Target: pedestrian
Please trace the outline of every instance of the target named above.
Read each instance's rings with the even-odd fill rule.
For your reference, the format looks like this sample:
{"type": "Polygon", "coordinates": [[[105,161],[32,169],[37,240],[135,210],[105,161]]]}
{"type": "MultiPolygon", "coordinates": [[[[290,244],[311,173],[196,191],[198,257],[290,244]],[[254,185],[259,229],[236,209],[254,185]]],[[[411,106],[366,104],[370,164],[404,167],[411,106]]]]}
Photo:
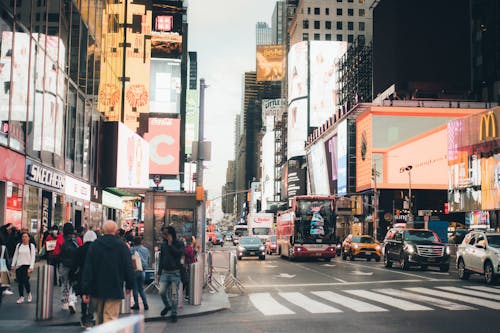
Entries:
{"type": "Polygon", "coordinates": [[[184,296],[186,301],[190,300],[189,299],[190,291],[190,270],[191,264],[196,262],[195,252],[192,245],[192,238],[187,237],[186,241],[186,245],[184,248],[183,253],[184,261],[181,273],[181,278],[185,295],[184,296]]]}
{"type": "Polygon", "coordinates": [[[183,248],[182,243],[177,239],[175,229],[171,226],[162,229],[164,240],[161,246],[160,253],[160,259],[158,272],[160,284],[160,288],[159,292],[165,307],[161,312],[161,316],[165,316],[171,310],[171,316],[170,318],[172,322],[177,322],[178,294],[178,290],[180,282],[181,259],[183,248]]]}
{"type": "Polygon", "coordinates": [[[130,308],[133,310],[139,310],[139,296],[140,294],[143,304],[145,312],[149,309],[147,298],[144,290],[145,274],[145,269],[149,267],[150,257],[150,252],[146,247],[142,245],[142,237],[136,235],[133,240],[133,245],[130,249],[131,256],[138,256],[138,260],[140,260],[140,265],[136,265],[135,270],[135,282],[133,291],[134,305],[130,308]]]}
{"type": "Polygon", "coordinates": [[[4,293],[10,285],[10,279],[9,272],[11,268],[10,259],[7,248],[4,244],[4,241],[2,235],[0,235],[0,306],[1,306],[4,293]]]}
{"type": "Polygon", "coordinates": [[[63,233],[64,241],[60,248],[59,259],[60,263],[60,267],[62,290],[62,296],[61,301],[63,310],[69,310],[71,314],[76,314],[76,303],[77,299],[72,286],[74,279],[72,275],[72,270],[76,261],[77,251],[80,245],[77,241],[75,231],[71,223],[66,223],[63,227],[63,233]]]}
{"type": "Polygon", "coordinates": [[[80,323],[83,328],[87,328],[92,326],[93,322],[93,308],[92,303],[88,304],[84,302],[83,297],[82,285],[83,283],[83,271],[84,269],[88,251],[91,245],[97,238],[96,232],[89,230],[83,236],[83,247],[78,248],[75,262],[72,270],[72,274],[74,277],[74,288],[75,294],[82,297],[81,308],[81,319],[80,323]]]}
{"type": "Polygon", "coordinates": [[[30,243],[30,234],[24,231],[21,235],[21,242],[16,246],[11,266],[11,270],[16,272],[16,279],[18,283],[19,297],[17,304],[24,303],[24,288],[27,293],[27,301],[28,303],[32,301],[31,287],[29,280],[30,276],[33,271],[36,257],[36,249],[34,244],[30,243]]]}
{"type": "Polygon", "coordinates": [[[125,281],[126,294],[128,298],[133,287],[134,279],[131,256],[128,248],[123,241],[116,236],[118,228],[117,224],[111,220],[107,220],[103,226],[103,236],[94,241],[88,250],[84,266],[82,284],[83,301],[88,304],[91,300],[96,316],[96,324],[98,325],[118,318],[120,310],[121,301],[124,297],[124,293],[123,286],[125,281]]]}
{"type": "Polygon", "coordinates": [[[54,286],[57,285],[58,267],[58,256],[55,255],[55,251],[58,235],[59,237],[59,227],[54,224],[50,229],[49,235],[46,238],[44,243],[47,259],[47,264],[54,267],[54,286]]]}

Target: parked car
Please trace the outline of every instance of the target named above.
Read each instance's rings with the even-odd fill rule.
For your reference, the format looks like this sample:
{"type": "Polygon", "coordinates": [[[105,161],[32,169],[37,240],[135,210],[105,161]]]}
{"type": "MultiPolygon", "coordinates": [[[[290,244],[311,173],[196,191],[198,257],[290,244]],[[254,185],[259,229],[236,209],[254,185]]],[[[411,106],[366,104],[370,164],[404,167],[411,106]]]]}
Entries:
{"type": "Polygon", "coordinates": [[[260,238],[256,236],[245,236],[240,238],[240,240],[236,250],[237,250],[237,257],[239,261],[244,257],[254,256],[258,256],[260,260],[265,260],[265,246],[262,242],[260,238]]]}
{"type": "Polygon", "coordinates": [[[493,233],[482,231],[473,231],[466,235],[462,243],[458,246],[457,253],[457,269],[459,278],[465,280],[469,278],[470,274],[475,273],[483,275],[486,283],[491,285],[500,275],[500,232],[493,233]]]}
{"type": "Polygon", "coordinates": [[[357,258],[366,258],[369,262],[372,258],[379,263],[381,256],[381,247],[379,243],[375,241],[373,237],[369,235],[362,235],[358,236],[350,235],[344,240],[342,247],[342,259],[346,260],[348,256],[352,262],[357,258]]]}
{"type": "Polygon", "coordinates": [[[276,236],[270,236],[266,239],[265,244],[266,250],[266,254],[272,255],[273,253],[277,253],[277,240],[276,236]]]}
{"type": "Polygon", "coordinates": [[[398,263],[401,269],[406,270],[413,266],[420,266],[423,270],[430,266],[439,267],[441,272],[447,272],[449,269],[449,258],[450,249],[446,244],[442,243],[436,233],[430,230],[422,229],[407,229],[393,228],[388,231],[384,240],[384,263],[385,267],[390,268],[394,262],[398,263]]]}

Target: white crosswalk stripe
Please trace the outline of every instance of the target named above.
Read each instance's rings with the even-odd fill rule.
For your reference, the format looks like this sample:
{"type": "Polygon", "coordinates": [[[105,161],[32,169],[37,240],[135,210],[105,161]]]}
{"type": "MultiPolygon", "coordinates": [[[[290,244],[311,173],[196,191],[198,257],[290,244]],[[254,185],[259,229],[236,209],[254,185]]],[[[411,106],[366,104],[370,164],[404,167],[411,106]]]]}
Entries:
{"type": "Polygon", "coordinates": [[[298,292],[284,292],[279,294],[280,296],[287,300],[287,301],[305,309],[307,311],[311,313],[336,313],[343,312],[340,310],[330,306],[314,300],[298,292]]]}
{"type": "Polygon", "coordinates": [[[372,304],[364,302],[348,297],[329,291],[316,291],[311,293],[315,295],[331,302],[339,304],[345,307],[353,310],[357,312],[384,312],[388,310],[372,304]]]}
{"type": "Polygon", "coordinates": [[[397,295],[398,297],[402,297],[416,301],[425,303],[442,308],[454,311],[455,310],[475,310],[475,308],[469,306],[451,302],[449,301],[422,295],[401,290],[386,288],[388,289],[375,289],[375,291],[385,294],[390,295],[397,295]]]}
{"type": "Polygon", "coordinates": [[[477,286],[466,286],[466,288],[472,289],[489,292],[496,293],[500,294],[500,289],[498,289],[495,287],[477,286]]]}
{"type": "Polygon", "coordinates": [[[277,302],[269,293],[254,293],[249,295],[250,300],[257,309],[262,313],[267,316],[274,315],[280,315],[295,314],[295,312],[277,302]]]}
{"type": "Polygon", "coordinates": [[[436,288],[452,292],[458,293],[485,298],[491,299],[495,300],[500,301],[500,295],[498,294],[493,294],[485,292],[477,291],[468,289],[453,287],[438,287],[436,288]]]}
{"type": "Polygon", "coordinates": [[[500,309],[500,303],[492,301],[486,300],[480,298],[446,292],[433,289],[426,288],[420,287],[414,287],[410,288],[404,288],[407,290],[429,295],[436,297],[440,297],[454,300],[466,303],[498,310],[500,309]]]}
{"type": "Polygon", "coordinates": [[[353,295],[389,305],[400,309],[406,311],[425,311],[432,310],[434,309],[407,301],[384,295],[365,290],[346,290],[345,292],[353,295]]]}

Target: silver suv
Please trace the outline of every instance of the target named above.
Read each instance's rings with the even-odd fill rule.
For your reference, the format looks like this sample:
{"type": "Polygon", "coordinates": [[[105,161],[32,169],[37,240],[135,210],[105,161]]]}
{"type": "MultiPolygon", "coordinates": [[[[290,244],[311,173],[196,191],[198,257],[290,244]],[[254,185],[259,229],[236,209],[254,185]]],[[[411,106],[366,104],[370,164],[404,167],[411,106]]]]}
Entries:
{"type": "Polygon", "coordinates": [[[486,283],[488,284],[492,284],[500,274],[500,233],[487,232],[483,231],[473,231],[466,235],[462,243],[458,246],[457,253],[457,268],[459,278],[465,280],[469,278],[470,274],[475,273],[483,275],[486,283]]]}

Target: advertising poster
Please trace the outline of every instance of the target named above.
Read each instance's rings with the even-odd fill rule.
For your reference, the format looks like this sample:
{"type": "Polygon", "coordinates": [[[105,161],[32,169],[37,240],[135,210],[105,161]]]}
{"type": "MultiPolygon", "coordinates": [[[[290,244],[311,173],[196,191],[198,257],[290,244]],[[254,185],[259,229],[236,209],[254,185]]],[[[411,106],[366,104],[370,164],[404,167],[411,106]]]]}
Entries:
{"type": "Polygon", "coordinates": [[[186,103],[186,110],[185,133],[185,152],[188,156],[192,154],[192,142],[197,141],[198,131],[198,90],[187,90],[186,103]]]}
{"type": "Polygon", "coordinates": [[[273,117],[280,116],[282,112],[285,105],[283,99],[263,99],[262,102],[262,117],[264,124],[266,120],[266,117],[271,116],[273,117]]]}
{"type": "Polygon", "coordinates": [[[180,58],[182,55],[183,44],[182,46],[183,22],[183,6],[182,2],[166,1],[169,3],[165,5],[165,1],[152,1],[152,17],[153,27],[151,45],[151,58],[180,58]]]}
{"type": "MultiPolygon", "coordinates": [[[[266,127],[266,132],[262,140],[262,190],[263,202],[265,203],[268,201],[273,201],[274,195],[274,185],[275,155],[274,144],[275,134],[272,128],[266,127]]],[[[267,117],[274,119],[273,117],[267,117]]]]}
{"type": "Polygon", "coordinates": [[[308,49],[308,43],[304,41],[295,44],[291,47],[288,56],[288,78],[289,82],[288,87],[288,105],[296,98],[306,97],[308,93],[308,61],[307,57],[308,49]]]}
{"type": "Polygon", "coordinates": [[[180,139],[180,119],[164,118],[150,118],[149,123],[148,132],[144,134],[144,138],[149,142],[149,153],[150,157],[149,170],[149,174],[158,175],[175,175],[179,174],[179,161],[180,139]]]}
{"type": "Polygon", "coordinates": [[[300,99],[292,102],[289,107],[288,120],[288,148],[287,155],[288,159],[298,156],[305,156],[305,151],[304,144],[307,139],[307,99],[300,99]]]}
{"type": "Polygon", "coordinates": [[[326,163],[328,175],[328,180],[330,193],[332,194],[336,193],[337,187],[337,136],[335,135],[324,142],[324,145],[326,157],[326,163]]]}
{"type": "Polygon", "coordinates": [[[285,47],[281,45],[258,45],[256,51],[256,61],[257,81],[281,81],[284,76],[286,68],[285,47]]]}
{"type": "Polygon", "coordinates": [[[310,58],[309,62],[310,70],[310,127],[318,127],[324,124],[334,113],[340,107],[338,104],[338,88],[336,84],[336,79],[338,76],[338,68],[336,64],[338,60],[347,50],[347,42],[327,41],[310,41],[310,58]]]}
{"type": "Polygon", "coordinates": [[[347,120],[343,120],[343,121],[339,123],[337,129],[338,129],[337,136],[338,137],[337,144],[337,155],[338,159],[337,174],[337,195],[346,195],[347,193],[347,138],[347,120]]]}
{"type": "Polygon", "coordinates": [[[150,100],[150,113],[163,113],[176,114],[180,113],[181,80],[181,61],[176,59],[151,59],[151,70],[150,85],[151,89],[150,100]]]}
{"type": "Polygon", "coordinates": [[[182,35],[175,33],[161,33],[155,32],[152,34],[151,45],[151,58],[180,58],[182,54],[182,35]]]}
{"type": "Polygon", "coordinates": [[[305,195],[307,191],[306,184],[306,170],[300,167],[300,161],[292,160],[287,162],[288,166],[287,185],[287,192],[288,198],[299,195],[305,195]]]}
{"type": "Polygon", "coordinates": [[[149,184],[149,146],[148,142],[121,123],[118,123],[118,147],[116,187],[125,188],[148,188],[149,184]]]}
{"type": "Polygon", "coordinates": [[[310,170],[310,174],[312,174],[313,190],[313,195],[330,195],[330,192],[327,169],[327,163],[325,153],[323,141],[319,141],[311,147],[310,160],[312,163],[307,167],[313,170],[310,170]]]}

